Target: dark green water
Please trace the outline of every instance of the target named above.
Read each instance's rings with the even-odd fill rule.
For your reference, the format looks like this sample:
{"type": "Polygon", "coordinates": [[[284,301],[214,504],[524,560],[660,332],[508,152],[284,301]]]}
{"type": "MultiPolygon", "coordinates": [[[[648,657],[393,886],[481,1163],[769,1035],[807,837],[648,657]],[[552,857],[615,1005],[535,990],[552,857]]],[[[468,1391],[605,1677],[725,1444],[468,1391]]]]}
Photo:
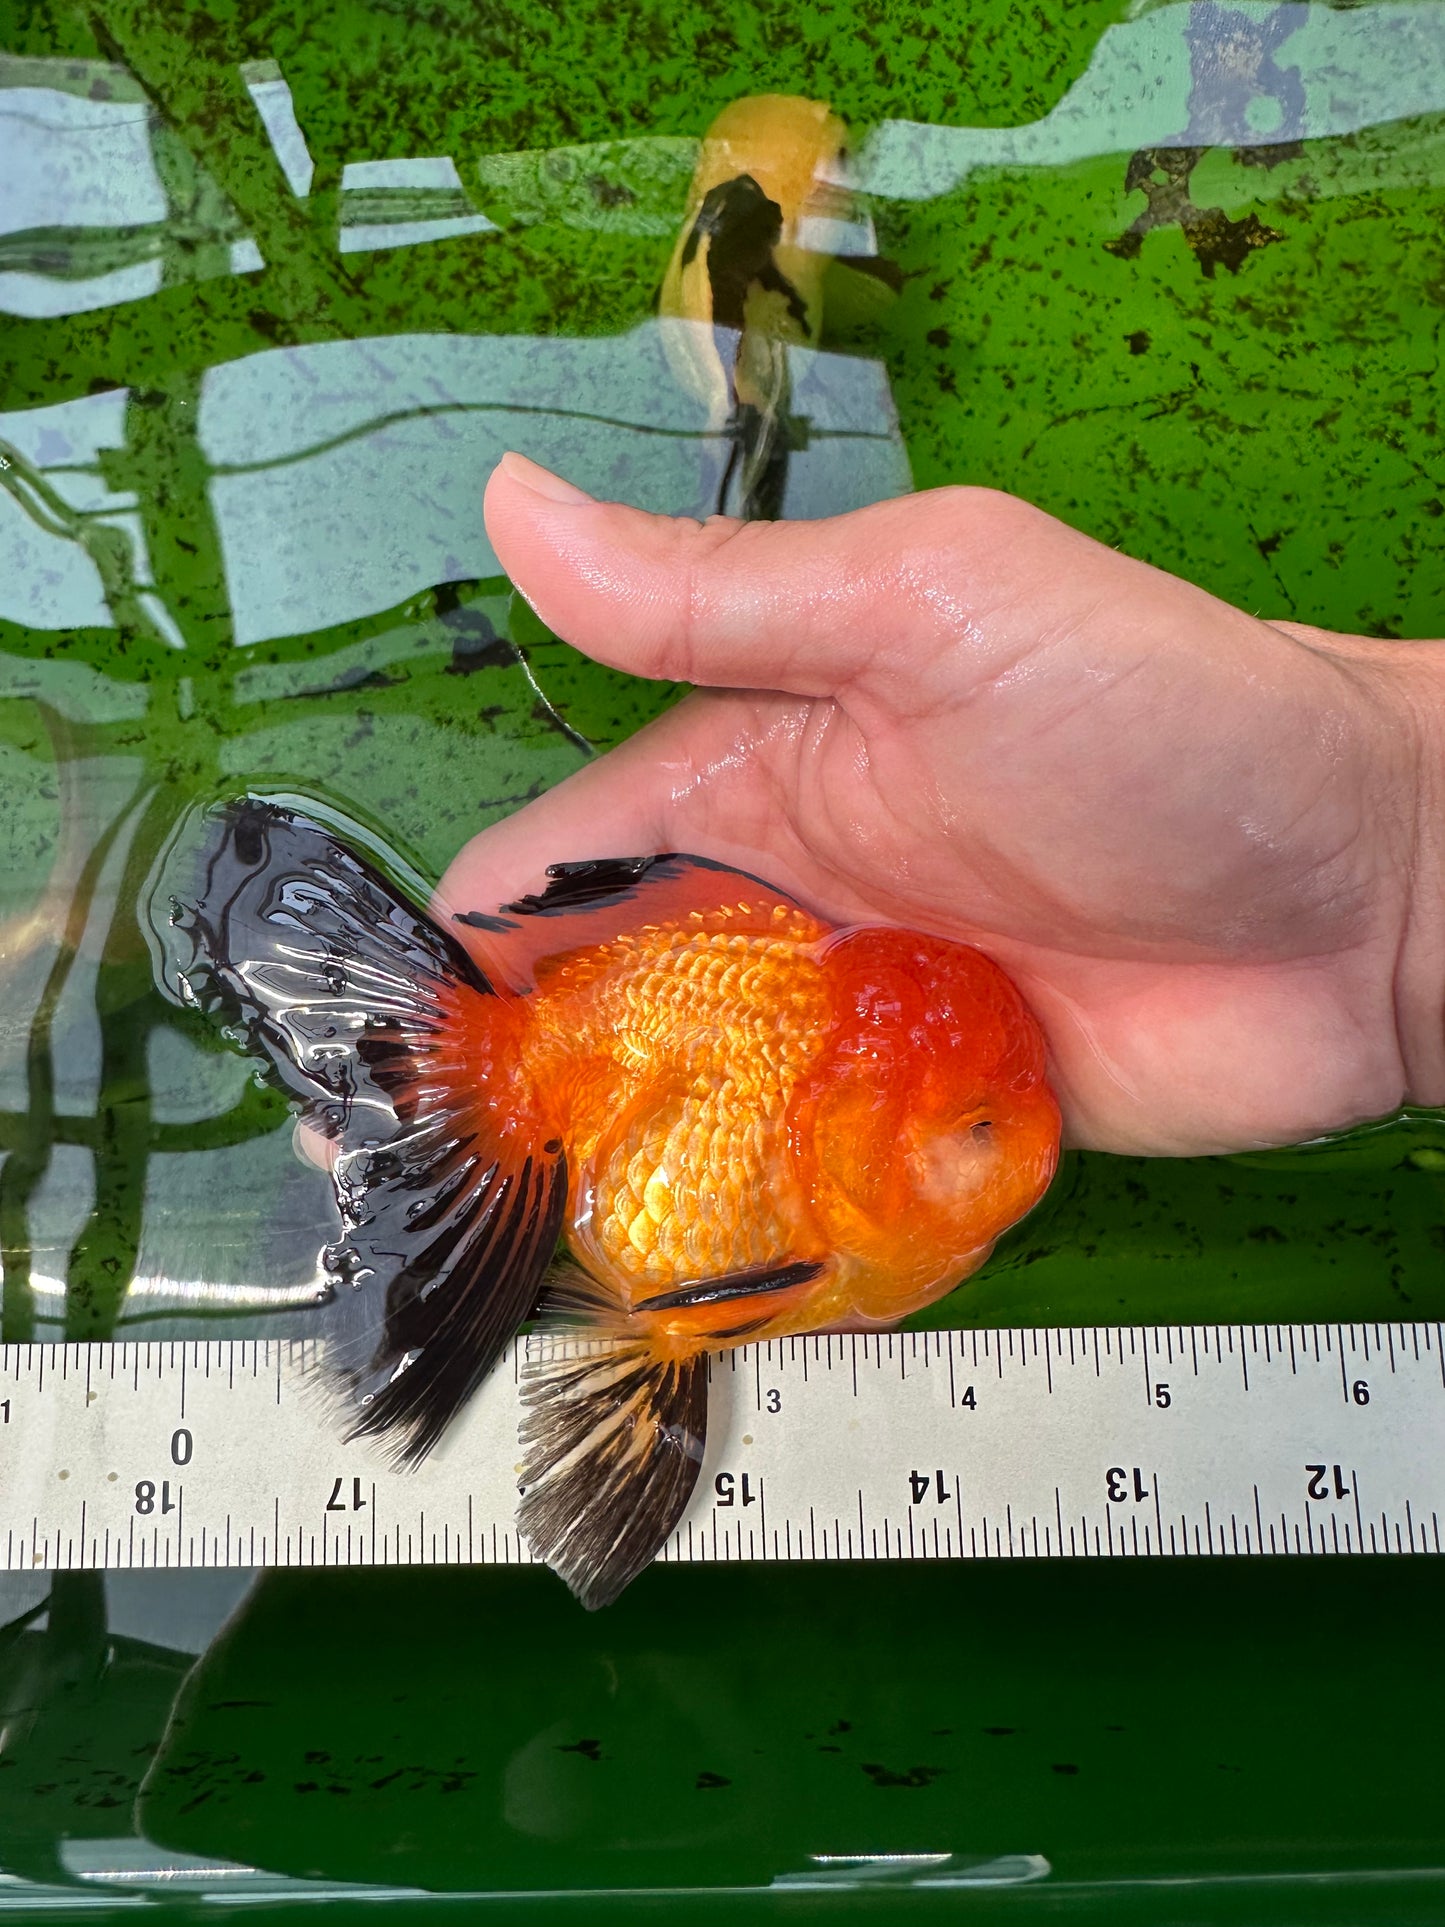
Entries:
{"type": "MultiPolygon", "coordinates": [[[[767,90],[826,97],[853,127],[866,219],[905,279],[897,300],[832,300],[820,353],[794,372],[810,439],[790,470],[788,512],[815,515],[944,480],[1000,485],[1253,611],[1394,637],[1440,633],[1445,524],[1439,369],[1445,310],[1445,9],[1431,0],[1355,5],[892,4],[451,4],[27,6],[0,8],[0,741],[0,1317],[4,1339],[293,1330],[329,1216],[326,1186],[293,1160],[285,1111],[211,1033],[158,996],[135,911],[151,868],[190,804],[227,783],[292,787],[336,802],[430,875],[472,834],[624,737],[676,693],[603,672],[542,631],[499,574],[480,524],[480,491],[499,452],[516,446],[595,490],[660,509],[704,509],[711,461],[699,408],[670,381],[651,317],[702,131],[729,100],[767,90]]],[[[460,1889],[762,1883],[824,1850],[1043,1853],[1078,1880],[1434,1865],[1445,1847],[1418,1729],[1441,1687],[1428,1633],[1433,1572],[1382,1566],[1326,1573],[990,1572],[654,1574],[601,1623],[571,1616],[542,1575],[266,1580],[231,1642],[205,1662],[155,1767],[160,1726],[208,1609],[157,1582],[111,1645],[101,1582],[67,1580],[48,1620],[3,1636],[0,1864],[65,1883],[64,1835],[151,1839],[292,1874],[460,1889]],[[436,1634],[422,1674],[460,1708],[455,1731],[416,1709],[346,1728],[348,1697],[409,1666],[436,1634]],[[254,1770],[188,1807],[175,1776],[189,1746],[254,1770]],[[546,1694],[502,1693],[521,1621],[538,1623],[546,1694]],[[294,1623],[338,1611],[349,1629],[330,1657],[295,1659],[294,1623]],[[867,1701],[874,1753],[832,1755],[822,1728],[867,1701]],[[1334,1697],[1334,1723],[1303,1689],[1285,1625],[1314,1621],[1308,1662],[1334,1697]],[[215,1706],[280,1698],[291,1725],[241,1732],[215,1706]],[[737,1643],[756,1621],[794,1699],[774,1735],[774,1675],[737,1643]],[[1380,1674],[1383,1629],[1398,1622],[1414,1715],[1380,1674]],[[1039,1755],[985,1741],[1001,1725],[1032,1733],[1039,1755]],[[596,1731],[607,1762],[565,1750],[596,1731]],[[604,1700],[630,1738],[607,1740],[604,1700]]],[[[1445,1121],[1422,1116],[1297,1153],[1186,1163],[1072,1157],[1050,1200],[933,1321],[983,1324],[1431,1318],[1445,1316],[1445,1121]]]]}

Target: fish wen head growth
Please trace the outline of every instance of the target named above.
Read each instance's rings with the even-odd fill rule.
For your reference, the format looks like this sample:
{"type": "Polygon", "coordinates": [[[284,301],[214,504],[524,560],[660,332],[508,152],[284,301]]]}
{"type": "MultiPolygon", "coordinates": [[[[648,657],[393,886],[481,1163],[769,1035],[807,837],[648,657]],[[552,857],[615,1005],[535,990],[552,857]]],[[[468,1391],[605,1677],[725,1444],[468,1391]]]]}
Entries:
{"type": "Polygon", "coordinates": [[[1045,1040],[1024,1001],[1003,971],[976,949],[907,930],[868,927],[839,935],[824,953],[836,1015],[829,1047],[799,1097],[795,1130],[812,1155],[812,1203],[824,1241],[837,1256],[832,1310],[873,1320],[895,1320],[936,1299],[984,1261],[998,1236],[1037,1203],[1055,1173],[1060,1114],[1045,1077],[1045,1040]]]}

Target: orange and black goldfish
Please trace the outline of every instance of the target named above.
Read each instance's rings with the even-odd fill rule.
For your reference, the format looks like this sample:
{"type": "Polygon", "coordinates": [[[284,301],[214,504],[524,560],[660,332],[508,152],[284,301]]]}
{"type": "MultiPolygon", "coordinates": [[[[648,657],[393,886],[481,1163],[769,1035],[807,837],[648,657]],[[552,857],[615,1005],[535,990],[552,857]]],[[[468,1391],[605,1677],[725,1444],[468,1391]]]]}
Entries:
{"type": "Polygon", "coordinates": [[[711,432],[726,435],[731,446],[716,503],[718,513],[733,512],[745,519],[775,519],[781,511],[793,425],[790,412],[789,344],[814,346],[820,333],[826,253],[808,244],[810,226],[836,218],[846,204],[837,184],[846,148],[847,129],[825,104],[797,97],[765,95],[735,101],[716,118],[702,143],[685,216],[658,300],[665,349],[679,381],[708,407],[711,432]]]}
{"type": "Polygon", "coordinates": [[[708,1352],[852,1320],[891,1322],[948,1292],[1042,1195],[1055,1169],[1060,1125],[1039,1028],[1009,978],[975,948],[898,927],[836,927],[758,877],[679,854],[555,865],[543,893],[451,917],[466,945],[322,824],[290,809],[247,798],[211,816],[199,886],[170,907],[188,996],[231,1021],[336,1150],[333,1179],[344,1235],[325,1257],[334,1297],[355,1294],[370,1307],[366,1356],[347,1375],[357,1434],[389,1439],[403,1462],[422,1459],[533,1313],[561,1315],[611,1344],[525,1368],[520,1530],[588,1607],[610,1602],[667,1541],[689,1500],[703,1452],[708,1352]],[[572,1261],[560,1277],[552,1265],[560,1237],[572,1261]]]}

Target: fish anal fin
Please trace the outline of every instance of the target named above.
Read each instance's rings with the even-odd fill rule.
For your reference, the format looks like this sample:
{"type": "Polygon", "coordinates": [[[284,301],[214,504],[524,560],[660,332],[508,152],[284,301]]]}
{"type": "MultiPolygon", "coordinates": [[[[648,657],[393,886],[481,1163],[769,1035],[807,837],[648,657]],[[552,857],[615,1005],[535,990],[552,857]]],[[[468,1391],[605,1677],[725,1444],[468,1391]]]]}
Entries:
{"type": "Polygon", "coordinates": [[[584,1606],[593,1610],[612,1602],[664,1547],[688,1504],[703,1457],[707,1413],[707,1361],[704,1352],[678,1359],[660,1357],[641,1342],[595,1344],[583,1354],[530,1360],[523,1368],[521,1441],[523,1465],[517,1524],[532,1552],[557,1572],[584,1606]]]}

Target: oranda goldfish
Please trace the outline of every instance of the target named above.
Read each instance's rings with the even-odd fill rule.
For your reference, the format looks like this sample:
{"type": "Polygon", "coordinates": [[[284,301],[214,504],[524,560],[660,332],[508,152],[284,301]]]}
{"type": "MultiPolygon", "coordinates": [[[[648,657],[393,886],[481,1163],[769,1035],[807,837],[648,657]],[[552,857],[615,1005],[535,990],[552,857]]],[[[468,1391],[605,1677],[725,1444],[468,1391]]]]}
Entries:
{"type": "Polygon", "coordinates": [[[545,890],[491,910],[453,913],[465,946],[318,820],[249,798],[211,816],[199,887],[171,906],[189,995],[233,1021],[336,1150],[333,1178],[345,1236],[326,1256],[334,1295],[358,1294],[372,1309],[367,1357],[348,1374],[359,1434],[389,1437],[405,1462],[426,1454],[524,1322],[540,1309],[568,1315],[610,1345],[526,1368],[519,1528],[588,1607],[610,1602],[667,1540],[688,1501],[704,1448],[707,1352],[849,1321],[890,1322],[936,1299],[983,1262],[996,1238],[1040,1198],[1055,1169],[1060,1125],[1039,1028],[1004,971],[970,946],[895,926],[838,928],[758,877],[679,854],[556,865],[545,890]],[[552,1265],[560,1234],[572,1261],[560,1278],[552,1265]]]}
{"type": "Polygon", "coordinates": [[[846,145],[846,128],[824,103],[796,97],[765,95],[735,101],[718,116],[704,137],[684,219],[658,301],[666,350],[679,381],[707,405],[712,431],[729,437],[730,447],[716,508],[749,519],[770,519],[780,514],[790,439],[788,344],[812,345],[820,334],[825,253],[807,244],[807,223],[836,216],[846,203],[837,181],[846,145]]]}

